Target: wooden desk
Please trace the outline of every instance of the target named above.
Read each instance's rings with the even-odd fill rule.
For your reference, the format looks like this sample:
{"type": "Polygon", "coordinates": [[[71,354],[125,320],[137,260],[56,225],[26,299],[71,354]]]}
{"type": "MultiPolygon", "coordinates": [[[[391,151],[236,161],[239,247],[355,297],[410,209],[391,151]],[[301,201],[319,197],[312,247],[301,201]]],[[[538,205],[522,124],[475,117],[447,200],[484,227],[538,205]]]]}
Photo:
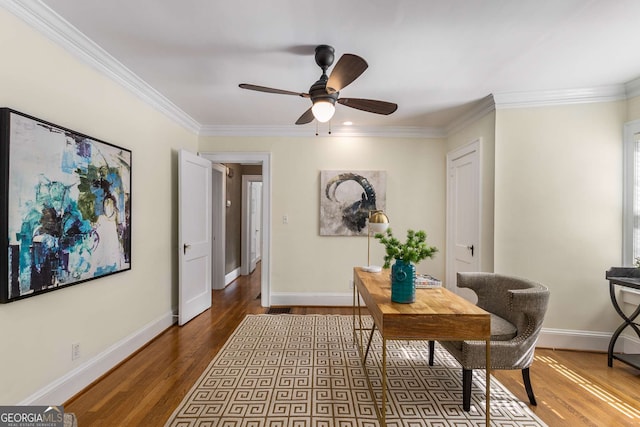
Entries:
{"type": "Polygon", "coordinates": [[[366,368],[367,379],[379,420],[382,426],[386,426],[386,340],[484,340],[486,344],[486,426],[490,425],[490,314],[463,298],[444,288],[424,289],[416,289],[416,302],[408,304],[391,303],[390,270],[384,270],[380,273],[367,273],[357,266],[354,270],[354,313],[354,338],[357,342],[363,364],[366,363],[363,342],[364,329],[362,325],[360,295],[374,321],[374,327],[380,331],[382,338],[382,371],[381,376],[382,396],[381,409],[378,406],[366,368]],[[356,308],[359,322],[356,328],[356,308]]]}

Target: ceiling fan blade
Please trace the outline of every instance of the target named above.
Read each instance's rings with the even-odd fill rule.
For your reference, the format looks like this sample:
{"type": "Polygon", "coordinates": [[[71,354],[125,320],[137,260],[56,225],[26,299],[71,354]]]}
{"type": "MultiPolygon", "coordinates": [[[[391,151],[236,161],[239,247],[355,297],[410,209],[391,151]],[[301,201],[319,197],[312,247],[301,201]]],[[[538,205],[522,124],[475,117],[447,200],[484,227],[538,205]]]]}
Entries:
{"type": "Polygon", "coordinates": [[[328,93],[338,92],[351,83],[363,73],[368,67],[367,62],[362,58],[356,55],[350,54],[343,54],[332,70],[326,86],[328,93]]]}
{"type": "Polygon", "coordinates": [[[245,89],[263,92],[269,93],[289,95],[294,95],[308,98],[309,94],[290,91],[272,88],[256,85],[243,83],[238,85],[239,87],[245,89]]]}
{"type": "Polygon", "coordinates": [[[343,105],[368,112],[380,114],[387,115],[391,114],[396,111],[398,107],[397,104],[383,101],[366,99],[354,98],[340,98],[336,101],[343,105]]]}
{"type": "Polygon", "coordinates": [[[300,125],[309,123],[314,120],[314,116],[310,107],[306,112],[302,114],[296,122],[295,125],[300,125]]]}

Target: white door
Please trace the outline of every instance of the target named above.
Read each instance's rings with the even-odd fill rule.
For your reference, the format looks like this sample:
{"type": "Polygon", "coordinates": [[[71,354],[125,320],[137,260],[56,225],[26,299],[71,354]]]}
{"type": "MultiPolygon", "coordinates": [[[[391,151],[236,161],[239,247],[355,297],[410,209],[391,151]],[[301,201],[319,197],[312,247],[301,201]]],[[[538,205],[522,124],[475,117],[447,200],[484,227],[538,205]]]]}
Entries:
{"type": "Polygon", "coordinates": [[[225,276],[225,241],[226,229],[226,174],[227,169],[224,165],[212,163],[212,247],[212,289],[224,289],[226,285],[225,276]]]}
{"type": "Polygon", "coordinates": [[[250,187],[250,225],[249,229],[251,230],[250,253],[250,270],[252,273],[260,259],[261,233],[261,204],[262,182],[251,182],[250,187]]]}
{"type": "Polygon", "coordinates": [[[248,275],[252,273],[256,266],[257,261],[262,258],[263,233],[263,211],[262,207],[263,201],[263,175],[242,175],[242,218],[241,233],[242,237],[241,254],[241,275],[248,275]],[[254,185],[259,183],[259,188],[254,185]]]}
{"type": "Polygon", "coordinates": [[[447,261],[446,284],[449,289],[474,302],[476,301],[475,293],[467,289],[461,289],[456,287],[456,273],[467,271],[480,271],[480,175],[479,160],[480,140],[477,140],[468,145],[447,154],[447,261]]]}
{"type": "Polygon", "coordinates": [[[178,321],[179,325],[183,325],[196,316],[211,306],[211,250],[212,198],[211,162],[182,149],[179,153],[179,292],[179,302],[178,321]]]}

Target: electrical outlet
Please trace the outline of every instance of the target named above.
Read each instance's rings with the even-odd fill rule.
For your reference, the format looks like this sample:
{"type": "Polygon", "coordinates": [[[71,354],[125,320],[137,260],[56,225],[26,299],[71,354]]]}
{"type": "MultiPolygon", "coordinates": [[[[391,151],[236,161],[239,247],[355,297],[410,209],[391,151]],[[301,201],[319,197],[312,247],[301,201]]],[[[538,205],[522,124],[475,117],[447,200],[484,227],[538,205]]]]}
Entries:
{"type": "Polygon", "coordinates": [[[80,343],[72,343],[72,360],[76,360],[76,359],[80,358],[80,343]]]}
{"type": "Polygon", "coordinates": [[[289,219],[288,215],[284,214],[282,218],[282,222],[285,226],[286,225],[289,223],[289,219]]]}

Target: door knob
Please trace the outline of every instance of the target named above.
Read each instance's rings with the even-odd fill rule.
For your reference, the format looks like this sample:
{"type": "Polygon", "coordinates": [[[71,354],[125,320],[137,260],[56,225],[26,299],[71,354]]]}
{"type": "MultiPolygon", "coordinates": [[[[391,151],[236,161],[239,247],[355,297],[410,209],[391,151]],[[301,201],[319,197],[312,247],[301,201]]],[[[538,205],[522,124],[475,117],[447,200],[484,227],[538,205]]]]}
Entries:
{"type": "Polygon", "coordinates": [[[187,249],[191,247],[191,245],[185,243],[183,247],[183,253],[187,254],[186,253],[187,249]]]}
{"type": "Polygon", "coordinates": [[[467,249],[471,251],[471,256],[475,255],[474,254],[474,245],[469,245],[471,246],[467,246],[467,249]]]}

